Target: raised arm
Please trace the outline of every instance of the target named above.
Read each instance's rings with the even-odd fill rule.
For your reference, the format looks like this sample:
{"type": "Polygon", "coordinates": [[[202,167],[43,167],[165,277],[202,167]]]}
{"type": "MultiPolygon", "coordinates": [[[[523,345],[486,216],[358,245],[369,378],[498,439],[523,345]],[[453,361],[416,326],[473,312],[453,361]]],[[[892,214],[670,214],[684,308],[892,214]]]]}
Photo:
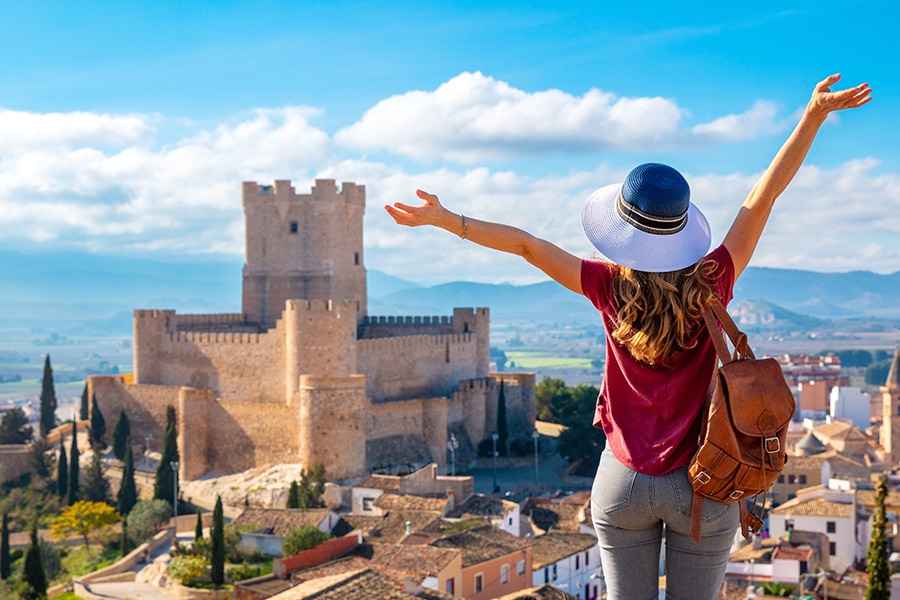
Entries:
{"type": "Polygon", "coordinates": [[[417,196],[425,203],[420,206],[412,206],[397,202],[392,205],[386,205],[385,209],[397,224],[413,227],[424,225],[430,225],[443,229],[481,246],[520,256],[569,290],[581,294],[581,259],[551,243],[512,226],[475,219],[451,212],[440,203],[437,196],[418,189],[417,196]]]}
{"type": "Polygon", "coordinates": [[[738,213],[723,242],[734,260],[735,277],[739,276],[749,263],[770,214],[775,201],[788,185],[799,169],[821,125],[832,111],[861,107],[871,100],[871,88],[866,83],[833,93],[829,87],[838,82],[841,76],[835,74],[818,83],[800,121],[762,176],[756,183],[738,213]]]}

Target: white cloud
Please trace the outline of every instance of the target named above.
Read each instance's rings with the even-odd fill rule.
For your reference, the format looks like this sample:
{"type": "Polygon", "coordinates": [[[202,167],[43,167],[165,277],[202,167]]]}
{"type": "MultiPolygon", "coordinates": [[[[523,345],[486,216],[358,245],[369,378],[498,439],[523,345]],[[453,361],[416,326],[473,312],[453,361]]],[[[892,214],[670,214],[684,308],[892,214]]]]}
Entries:
{"type": "MultiPolygon", "coordinates": [[[[621,98],[595,89],[578,98],[557,90],[529,94],[477,73],[457,76],[433,93],[413,92],[380,102],[355,124],[331,136],[311,123],[322,111],[306,107],[254,110],[206,131],[189,130],[172,144],[158,142],[155,131],[172,123],[157,115],[14,114],[35,127],[17,138],[22,122],[0,116],[0,246],[35,244],[91,249],[103,253],[221,253],[239,257],[243,252],[243,216],[240,200],[240,181],[292,179],[298,192],[306,191],[316,177],[366,185],[369,205],[365,218],[366,266],[428,284],[452,280],[531,282],[544,278],[522,260],[479,248],[444,232],[396,227],[381,206],[394,201],[415,202],[416,187],[437,193],[450,207],[473,217],[509,222],[544,237],[583,257],[593,254],[579,223],[582,202],[596,187],[623,179],[628,169],[613,163],[542,176],[522,170],[472,165],[464,169],[444,162],[426,170],[394,162],[369,160],[348,146],[375,147],[383,135],[396,154],[461,159],[563,148],[621,148],[659,136],[659,143],[676,143],[691,135],[708,140],[735,140],[769,133],[778,127],[773,105],[761,102],[745,113],[718,118],[690,132],[677,130],[683,111],[669,100],[657,98],[621,98]]],[[[777,205],[754,260],[753,265],[824,270],[868,269],[883,272],[899,270],[900,176],[868,158],[826,169],[806,165],[777,205]]],[[[759,173],[708,174],[687,172],[695,201],[709,217],[717,241],[721,239],[759,173]]]]}
{"type": "Polygon", "coordinates": [[[621,98],[594,88],[578,98],[557,89],[528,93],[477,72],[460,74],[431,92],[413,91],[384,100],[366,112],[360,121],[337,132],[334,141],[346,147],[363,150],[385,150],[416,159],[430,160],[440,158],[470,163],[482,160],[541,153],[551,149],[567,151],[633,149],[672,139],[677,130],[682,111],[672,100],[657,97],[637,98],[621,98]]]}
{"type": "Polygon", "coordinates": [[[788,121],[776,121],[777,107],[774,103],[759,100],[750,109],[742,113],[723,116],[706,123],[696,125],[691,130],[694,135],[701,139],[707,138],[716,141],[727,141],[731,142],[752,139],[781,132],[788,127],[788,121]]]}

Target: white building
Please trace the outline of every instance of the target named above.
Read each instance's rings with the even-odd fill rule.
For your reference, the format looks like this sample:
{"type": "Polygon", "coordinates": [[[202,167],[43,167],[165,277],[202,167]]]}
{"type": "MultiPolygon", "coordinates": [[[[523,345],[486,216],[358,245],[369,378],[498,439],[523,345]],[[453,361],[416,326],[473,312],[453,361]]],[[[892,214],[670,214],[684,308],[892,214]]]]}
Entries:
{"type": "Polygon", "coordinates": [[[532,586],[548,584],[581,600],[587,600],[593,597],[599,598],[606,592],[596,535],[580,534],[550,533],[534,537],[533,553],[532,586]]]}
{"type": "Polygon", "coordinates": [[[836,386],[831,389],[830,398],[830,413],[833,419],[842,419],[851,421],[853,425],[864,431],[871,425],[870,408],[870,396],[857,387],[843,386],[836,386]]]}
{"type": "Polygon", "coordinates": [[[857,490],[842,490],[830,489],[822,485],[800,490],[796,497],[769,511],[769,532],[772,537],[784,536],[795,530],[824,532],[828,538],[828,546],[825,559],[830,570],[839,572],[865,558],[871,533],[871,513],[857,502],[857,490]]]}

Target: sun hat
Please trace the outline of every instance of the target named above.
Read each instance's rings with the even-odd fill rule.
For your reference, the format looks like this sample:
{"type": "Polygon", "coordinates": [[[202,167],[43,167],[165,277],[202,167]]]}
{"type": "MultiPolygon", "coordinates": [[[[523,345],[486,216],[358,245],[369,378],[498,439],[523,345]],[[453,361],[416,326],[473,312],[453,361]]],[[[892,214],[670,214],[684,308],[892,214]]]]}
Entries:
{"type": "Polygon", "coordinates": [[[690,188],[683,176],[675,169],[667,165],[656,163],[645,163],[634,168],[626,177],[623,183],[604,186],[592,193],[582,209],[582,223],[586,234],[593,246],[609,260],[619,265],[646,272],[669,272],[689,267],[701,259],[709,250],[711,239],[709,224],[699,209],[690,202],[690,188]]]}

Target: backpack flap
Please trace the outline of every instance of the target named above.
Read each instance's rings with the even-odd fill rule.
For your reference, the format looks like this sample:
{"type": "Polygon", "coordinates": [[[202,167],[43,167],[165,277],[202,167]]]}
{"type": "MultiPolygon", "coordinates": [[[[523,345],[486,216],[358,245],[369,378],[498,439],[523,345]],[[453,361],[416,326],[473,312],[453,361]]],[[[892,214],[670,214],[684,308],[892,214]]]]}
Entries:
{"type": "MultiPolygon", "coordinates": [[[[795,402],[779,364],[774,358],[764,358],[733,361],[720,367],[719,371],[720,377],[719,384],[724,386],[726,394],[730,398],[729,405],[734,428],[743,434],[755,437],[765,437],[774,435],[787,426],[795,411],[795,402]]],[[[769,451],[785,450],[773,448],[769,451]]]]}

